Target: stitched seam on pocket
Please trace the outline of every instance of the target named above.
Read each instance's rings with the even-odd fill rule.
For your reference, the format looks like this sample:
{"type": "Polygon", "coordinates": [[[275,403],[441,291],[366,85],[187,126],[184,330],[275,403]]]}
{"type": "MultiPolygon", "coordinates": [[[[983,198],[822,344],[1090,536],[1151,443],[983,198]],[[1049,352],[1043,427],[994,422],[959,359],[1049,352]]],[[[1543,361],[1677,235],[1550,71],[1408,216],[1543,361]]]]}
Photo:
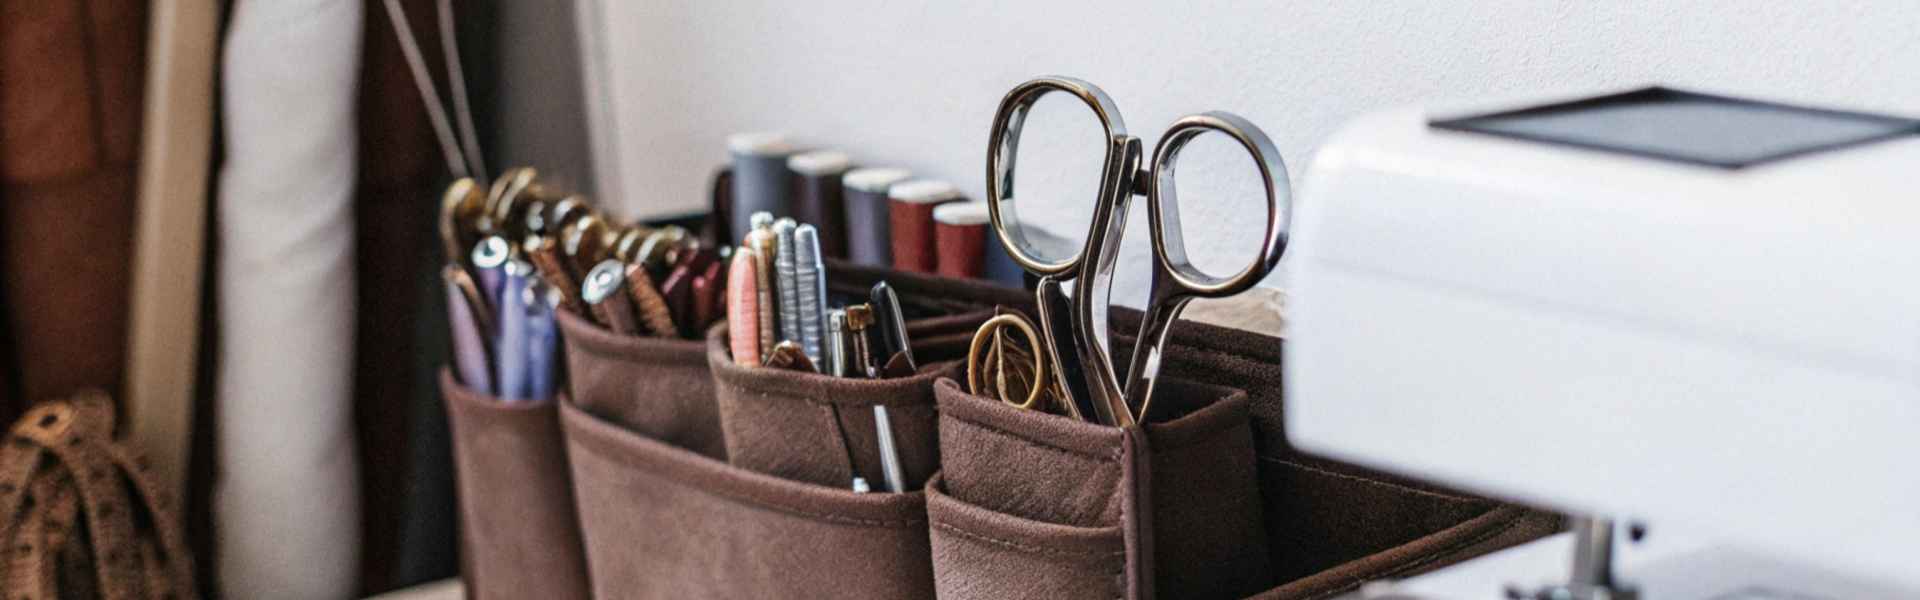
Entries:
{"type": "Polygon", "coordinates": [[[934,526],[963,537],[1004,547],[1036,554],[1063,556],[1083,556],[1099,558],[1124,557],[1125,550],[1104,552],[1098,551],[1080,551],[1053,549],[1033,546],[974,532],[943,522],[932,522],[934,526]]]}
{"type": "Polygon", "coordinates": [[[631,356],[630,352],[581,347],[578,352],[585,357],[598,361],[630,367],[677,366],[699,366],[703,367],[707,364],[704,354],[696,359],[643,359],[631,356]]]}
{"type": "Polygon", "coordinates": [[[932,413],[937,417],[938,411],[936,406],[931,403],[926,404],[896,405],[888,407],[889,411],[917,415],[923,413],[932,413]]]}
{"type": "Polygon", "coordinates": [[[1366,581],[1377,579],[1387,579],[1442,559],[1445,555],[1453,553],[1469,546],[1489,540],[1511,529],[1524,519],[1524,515],[1519,515],[1497,528],[1478,536],[1474,536],[1456,543],[1447,545],[1416,560],[1364,578],[1349,582],[1337,588],[1309,597],[1303,600],[1317,600],[1334,597],[1351,591],[1366,581]]]}
{"type": "MultiPolygon", "coordinates": [[[[1197,434],[1184,445],[1157,445],[1152,448],[1156,457],[1164,458],[1211,449],[1216,446],[1233,441],[1222,433],[1230,433],[1232,429],[1242,428],[1247,425],[1247,421],[1240,421],[1212,430],[1197,434]]],[[[1249,454],[1258,454],[1253,452],[1249,454]]]]}
{"type": "Polygon", "coordinates": [[[1150,439],[1154,440],[1153,451],[1156,455],[1199,448],[1218,443],[1237,430],[1248,430],[1250,434],[1252,420],[1250,412],[1251,400],[1248,390],[1238,387],[1222,386],[1215,384],[1204,384],[1226,390],[1225,394],[1206,394],[1210,399],[1202,406],[1175,419],[1143,426],[1150,439]],[[1237,396],[1247,399],[1237,418],[1216,414],[1205,415],[1212,423],[1208,426],[1202,427],[1180,422],[1195,417],[1204,412],[1222,409],[1221,405],[1237,396]]]}
{"type": "Polygon", "coordinates": [[[1287,460],[1262,456],[1259,460],[1266,462],[1294,467],[1314,473],[1375,486],[1391,488],[1409,493],[1433,497],[1463,503],[1494,503],[1490,500],[1457,495],[1416,488],[1358,476],[1341,473],[1287,460]]]}
{"type": "MultiPolygon", "coordinates": [[[[635,462],[630,462],[612,454],[611,450],[599,448],[599,443],[575,443],[590,452],[613,463],[619,468],[643,471],[659,477],[664,477],[676,484],[702,494],[734,501],[754,507],[775,512],[836,523],[893,528],[905,528],[925,523],[926,519],[886,520],[861,519],[825,513],[817,513],[770,503],[746,496],[711,489],[682,481],[658,470],[641,467],[635,462]]],[[[607,440],[607,444],[618,443],[607,440]]]]}
{"type": "MultiPolygon", "coordinates": [[[[1199,360],[1205,356],[1210,356],[1228,359],[1242,367],[1249,365],[1260,366],[1268,364],[1266,360],[1253,356],[1226,350],[1190,345],[1169,341],[1169,345],[1173,348],[1181,351],[1189,356],[1178,356],[1171,352],[1164,354],[1168,362],[1163,364],[1162,373],[1167,373],[1166,366],[1177,365],[1191,367],[1202,367],[1204,362],[1199,360]]],[[[1121,343],[1119,339],[1115,339],[1116,344],[1121,343]]]]}
{"type": "MultiPolygon", "coordinates": [[[[807,394],[796,394],[794,385],[783,385],[777,382],[748,375],[722,377],[716,368],[714,372],[717,386],[776,395],[805,401],[816,404],[836,404],[830,401],[819,399],[807,394]]],[[[924,367],[935,371],[921,371],[905,377],[870,380],[856,380],[866,382],[852,392],[871,392],[886,386],[898,385],[902,393],[920,387],[926,388],[931,399],[931,387],[940,377],[929,377],[923,384],[903,385],[903,381],[922,377],[931,374],[943,376],[953,375],[950,371],[957,371],[957,361],[944,361],[924,367]]],[[[802,373],[803,376],[821,377],[829,379],[846,379],[818,373],[802,373]]],[[[878,404],[892,406],[904,406],[887,404],[882,402],[856,404],[861,406],[878,404]]],[[[748,367],[738,367],[744,369],[752,369],[748,367]]],[[[932,405],[930,401],[924,404],[932,405]]]]}
{"type": "Polygon", "coordinates": [[[1079,458],[1108,462],[1118,463],[1120,458],[1120,451],[1117,447],[1104,456],[1091,452],[1085,452],[1044,444],[990,425],[956,418],[951,418],[953,422],[979,429],[992,434],[1009,439],[1030,447],[1079,458]]]}
{"type": "MultiPolygon", "coordinates": [[[[873,402],[842,404],[817,398],[810,394],[798,393],[791,387],[774,384],[748,383],[737,381],[727,382],[723,381],[719,386],[726,387],[731,387],[741,391],[752,392],[763,396],[802,401],[818,406],[834,405],[839,406],[864,406],[883,405],[891,408],[910,406],[903,404],[899,405],[887,404],[883,402],[873,402]]],[[[902,392],[913,389],[911,387],[902,388],[902,392]]],[[[857,390],[864,392],[872,390],[857,390]]]]}
{"type": "Polygon", "coordinates": [[[1456,543],[1447,545],[1427,555],[1416,561],[1404,564],[1382,574],[1387,577],[1410,571],[1439,560],[1450,554],[1455,553],[1467,547],[1484,542],[1504,533],[1517,525],[1524,519],[1524,515],[1518,515],[1500,526],[1480,535],[1461,540],[1456,543]]]}
{"type": "MultiPolygon", "coordinates": [[[[1139,524],[1129,516],[1129,498],[1137,499],[1138,481],[1130,485],[1126,476],[1127,464],[1122,464],[1120,468],[1120,477],[1116,484],[1117,493],[1112,500],[1118,504],[1119,521],[1123,534],[1123,543],[1127,532],[1132,531],[1137,536],[1144,532],[1139,532],[1139,524]]],[[[1114,600],[1123,600],[1129,588],[1127,575],[1131,561],[1123,558],[1114,573],[1114,600]]],[[[1131,436],[1123,432],[1121,443],[1114,448],[1113,453],[1116,462],[1127,459],[1124,450],[1131,445],[1131,436]]],[[[1150,587],[1156,585],[1154,581],[1144,581],[1141,585],[1150,587]]],[[[1137,469],[1140,463],[1136,455],[1131,464],[1137,469]]],[[[1149,555],[1138,559],[1150,561],[1153,557],[1149,555]]],[[[1136,469],[1135,476],[1140,476],[1136,469]]]]}

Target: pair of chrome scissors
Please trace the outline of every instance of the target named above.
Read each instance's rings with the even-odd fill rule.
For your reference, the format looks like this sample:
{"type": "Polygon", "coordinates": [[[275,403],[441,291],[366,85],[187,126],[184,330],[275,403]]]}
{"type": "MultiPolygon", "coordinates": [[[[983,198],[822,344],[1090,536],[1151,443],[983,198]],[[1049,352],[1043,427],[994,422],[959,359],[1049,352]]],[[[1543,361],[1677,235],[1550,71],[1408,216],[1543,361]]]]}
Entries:
{"type": "Polygon", "coordinates": [[[1015,262],[1040,278],[1036,291],[1040,325],[1051,351],[1052,370],[1080,415],[1093,415],[1103,424],[1125,427],[1147,418],[1160,366],[1161,350],[1181,310],[1191,299],[1233,296],[1254,286],[1276,266],[1287,244],[1291,207],[1289,182],[1281,156],[1266,134],[1247,120],[1227,112],[1207,112],[1178,118],[1159,139],[1150,163],[1143,167],[1143,141],[1130,135],[1112,99],[1097,86],[1077,79],[1049,75],[1019,84],[1004,96],[993,121],[987,160],[987,204],[996,235],[1015,262]],[[1063,256],[1037,233],[1023,230],[1013,192],[1017,150],[1028,113],[1044,95],[1059,92],[1080,100],[1097,117],[1105,136],[1104,160],[1090,227],[1083,246],[1063,256]],[[1255,258],[1237,272],[1223,277],[1202,272],[1187,256],[1174,181],[1178,159],[1190,141],[1209,131],[1227,135],[1250,155],[1264,185],[1265,227],[1255,258]],[[1126,371],[1116,371],[1111,358],[1108,315],[1110,290],[1131,200],[1136,194],[1147,197],[1152,260],[1148,302],[1126,371]],[[1065,293],[1066,279],[1074,287],[1070,300],[1065,293]]]}

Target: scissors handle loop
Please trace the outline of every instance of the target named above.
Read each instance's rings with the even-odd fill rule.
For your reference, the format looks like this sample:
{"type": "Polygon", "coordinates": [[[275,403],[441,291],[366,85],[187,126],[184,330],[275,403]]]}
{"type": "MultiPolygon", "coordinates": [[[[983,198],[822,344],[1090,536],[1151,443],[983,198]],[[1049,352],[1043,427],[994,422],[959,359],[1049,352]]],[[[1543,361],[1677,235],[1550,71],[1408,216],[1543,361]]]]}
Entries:
{"type": "Polygon", "coordinates": [[[1017,264],[1037,275],[1053,275],[1071,279],[1083,258],[1079,253],[1063,259],[1051,260],[1033,255],[1023,242],[1017,219],[1003,217],[1003,210],[1015,210],[1011,205],[1018,146],[1028,113],[1041,98],[1052,93],[1063,93],[1077,99],[1087,106],[1099,121],[1109,144],[1107,164],[1103,166],[1103,172],[1110,173],[1116,168],[1111,159],[1115,149],[1129,139],[1124,121],[1111,97],[1097,86],[1079,79],[1061,76],[1043,76],[1025,82],[1011,89],[1003,98],[996,112],[991,130],[987,158],[987,183],[986,198],[991,222],[1000,242],[1017,264]]]}
{"type": "Polygon", "coordinates": [[[1243,118],[1227,112],[1212,111],[1181,118],[1171,125],[1155,148],[1147,190],[1149,201],[1149,221],[1154,255],[1172,281],[1174,290],[1193,297],[1222,297],[1236,294],[1255,286],[1273,270],[1284,253],[1289,235],[1292,203],[1290,186],[1284,161],[1271,140],[1260,128],[1243,118]],[[1211,275],[1194,266],[1186,254],[1176,192],[1175,176],[1180,155],[1191,141],[1208,132],[1221,133],[1232,139],[1247,152],[1259,172],[1264,194],[1264,228],[1258,253],[1238,271],[1225,277],[1211,275]]]}
{"type": "Polygon", "coordinates": [[[1285,249],[1290,227],[1291,193],[1284,161],[1268,136],[1251,122],[1230,113],[1216,111],[1183,117],[1172,124],[1155,148],[1148,185],[1150,232],[1156,261],[1149,299],[1126,372],[1123,395],[1137,410],[1136,417],[1143,422],[1151,419],[1152,398],[1171,327],[1188,301],[1197,297],[1224,297],[1238,294],[1258,284],[1276,267],[1285,249]],[[1257,255],[1239,271],[1224,277],[1207,274],[1192,264],[1185,251],[1175,181],[1179,156],[1188,143],[1207,132],[1218,132],[1234,139],[1251,157],[1260,174],[1264,190],[1265,226],[1257,255]]]}

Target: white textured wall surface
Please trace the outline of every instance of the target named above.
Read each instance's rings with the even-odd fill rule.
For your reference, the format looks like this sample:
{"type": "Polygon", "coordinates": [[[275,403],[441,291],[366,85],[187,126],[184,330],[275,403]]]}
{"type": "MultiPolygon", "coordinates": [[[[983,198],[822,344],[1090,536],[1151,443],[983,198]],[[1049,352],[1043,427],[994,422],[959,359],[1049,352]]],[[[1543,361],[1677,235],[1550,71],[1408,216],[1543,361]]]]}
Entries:
{"type": "MultiPolygon", "coordinates": [[[[588,25],[589,113],[594,116],[599,187],[630,214],[659,214],[703,207],[709,172],[725,158],[724,137],[731,131],[766,129],[786,130],[807,145],[843,148],[863,162],[896,164],[956,182],[977,199],[983,192],[987,128],[1002,93],[1035,74],[1067,74],[1090,80],[1113,94],[1133,133],[1153,144],[1166,124],[1183,114],[1220,108],[1246,116],[1273,136],[1294,174],[1294,186],[1316,145],[1352,116],[1386,107],[1654,83],[1920,116],[1920,13],[1920,6],[1905,1],[1817,2],[1390,2],[1308,3],[1115,1],[1078,3],[1027,1],[946,2],[582,0],[580,19],[588,25]]],[[[1215,263],[1255,231],[1182,180],[1192,253],[1215,263]]],[[[1140,269],[1124,274],[1115,295],[1130,303],[1144,282],[1140,269]]],[[[1128,256],[1142,256],[1142,234],[1128,237],[1128,256]]],[[[1047,214],[1082,229],[1085,216],[1047,214]]],[[[1144,232],[1144,217],[1136,212],[1134,232],[1144,232]]]]}

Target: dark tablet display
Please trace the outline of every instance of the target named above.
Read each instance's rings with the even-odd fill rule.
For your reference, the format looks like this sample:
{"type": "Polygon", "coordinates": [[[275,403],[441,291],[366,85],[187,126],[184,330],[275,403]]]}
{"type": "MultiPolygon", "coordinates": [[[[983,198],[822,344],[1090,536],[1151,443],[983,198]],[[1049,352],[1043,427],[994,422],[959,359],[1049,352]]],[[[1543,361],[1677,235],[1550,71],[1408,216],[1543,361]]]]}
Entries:
{"type": "Polygon", "coordinates": [[[1431,127],[1642,156],[1692,164],[1735,169],[1801,155],[1899,137],[1920,131],[1920,121],[1890,116],[1810,108],[1652,87],[1623,93],[1462,118],[1431,121],[1431,127]]]}

